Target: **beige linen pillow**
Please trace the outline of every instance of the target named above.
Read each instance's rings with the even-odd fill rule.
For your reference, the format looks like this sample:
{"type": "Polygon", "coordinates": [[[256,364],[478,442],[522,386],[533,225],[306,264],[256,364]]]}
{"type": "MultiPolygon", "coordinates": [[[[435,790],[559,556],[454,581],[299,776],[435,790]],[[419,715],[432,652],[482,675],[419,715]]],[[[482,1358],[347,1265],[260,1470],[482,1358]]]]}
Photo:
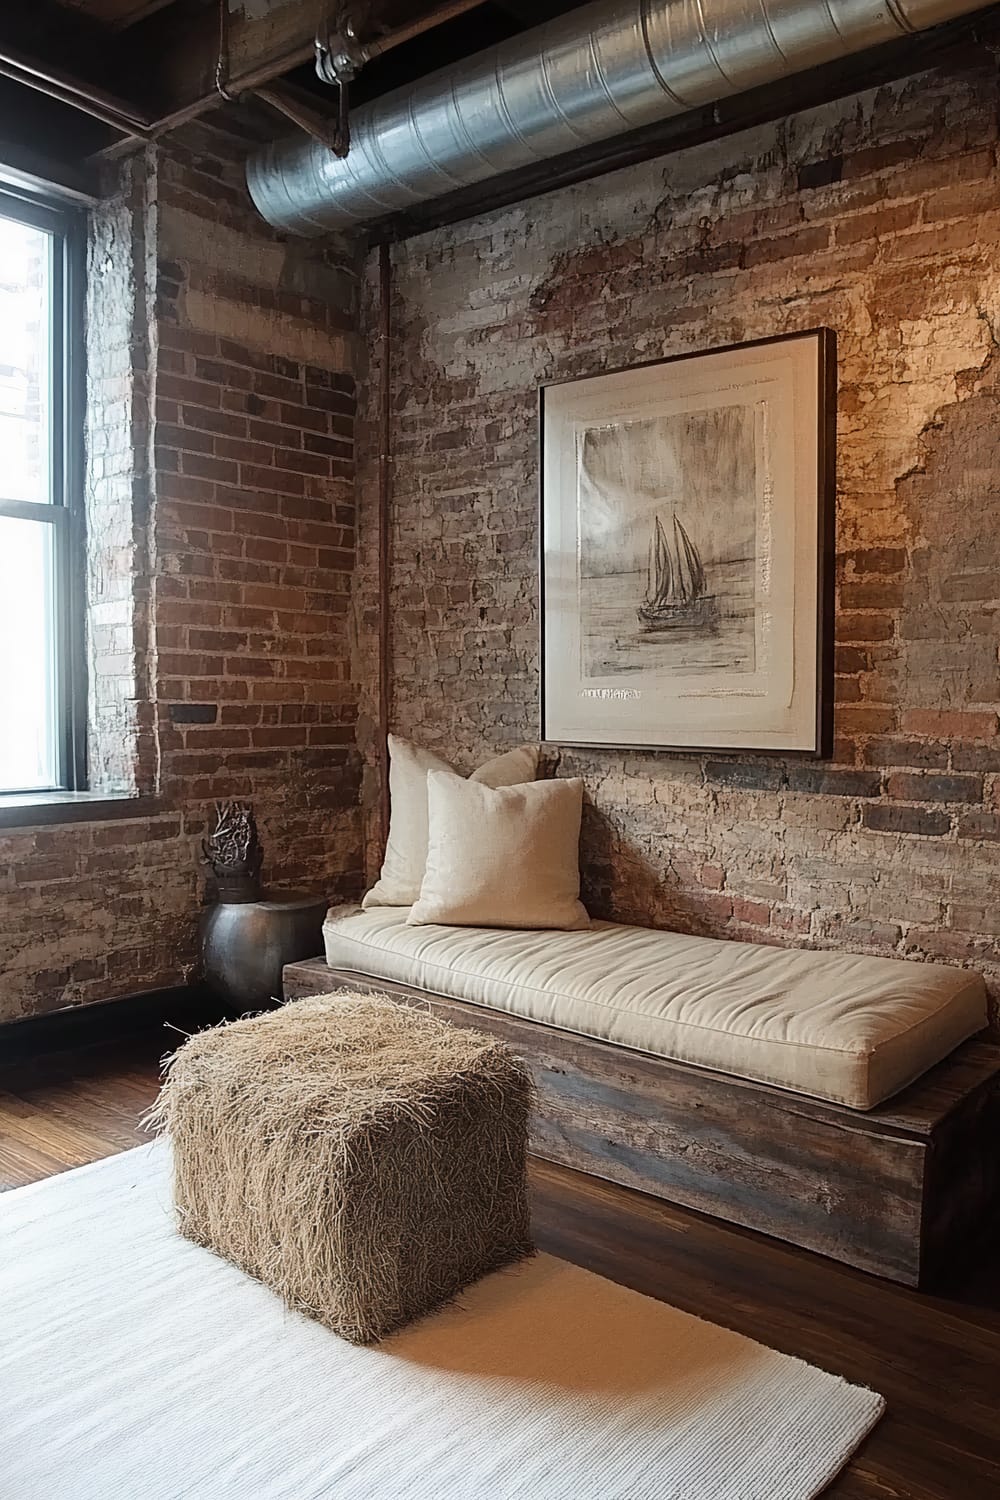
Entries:
{"type": "MultiPolygon", "coordinates": [[[[426,865],[428,840],[428,809],[427,776],[429,771],[456,773],[441,757],[391,733],[388,737],[390,761],[390,825],[383,865],[377,882],[362,900],[365,909],[380,906],[410,906],[418,898],[426,865]]],[[[540,751],[538,745],[523,745],[490,760],[473,772],[470,779],[490,787],[508,786],[535,779],[540,751]]]]}
{"type": "Polygon", "coordinates": [[[419,896],[407,919],[408,925],[439,924],[511,928],[576,930],[590,927],[589,916],[580,901],[579,850],[583,785],[580,779],[561,779],[493,789],[447,772],[431,771],[427,775],[429,827],[427,866],[419,896]]]}

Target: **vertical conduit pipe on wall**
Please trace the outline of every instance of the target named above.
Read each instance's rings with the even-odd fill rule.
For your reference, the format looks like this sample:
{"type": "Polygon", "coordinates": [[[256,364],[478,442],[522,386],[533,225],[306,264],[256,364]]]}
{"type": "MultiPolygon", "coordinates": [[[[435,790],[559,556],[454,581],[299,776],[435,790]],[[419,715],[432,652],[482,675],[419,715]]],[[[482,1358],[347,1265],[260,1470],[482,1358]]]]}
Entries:
{"type": "Polygon", "coordinates": [[[391,398],[392,325],[391,318],[392,270],[390,245],[383,243],[379,248],[379,441],[377,541],[378,643],[378,703],[380,836],[383,855],[387,844],[389,824],[389,768],[388,737],[391,707],[391,636],[390,613],[391,579],[391,537],[390,516],[392,491],[391,398]]]}

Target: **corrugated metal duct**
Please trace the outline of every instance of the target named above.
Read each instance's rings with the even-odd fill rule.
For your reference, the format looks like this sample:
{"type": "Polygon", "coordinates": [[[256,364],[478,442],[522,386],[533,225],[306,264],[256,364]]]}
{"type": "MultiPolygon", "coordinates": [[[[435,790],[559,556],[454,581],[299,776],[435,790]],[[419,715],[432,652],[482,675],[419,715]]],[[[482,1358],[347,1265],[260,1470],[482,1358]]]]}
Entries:
{"type": "Polygon", "coordinates": [[[249,160],[246,177],[255,206],[272,225],[306,236],[350,228],[525,165],[560,155],[981,9],[983,0],[599,0],[373,102],[353,115],[349,157],[340,159],[316,140],[299,134],[277,142],[249,160]]]}

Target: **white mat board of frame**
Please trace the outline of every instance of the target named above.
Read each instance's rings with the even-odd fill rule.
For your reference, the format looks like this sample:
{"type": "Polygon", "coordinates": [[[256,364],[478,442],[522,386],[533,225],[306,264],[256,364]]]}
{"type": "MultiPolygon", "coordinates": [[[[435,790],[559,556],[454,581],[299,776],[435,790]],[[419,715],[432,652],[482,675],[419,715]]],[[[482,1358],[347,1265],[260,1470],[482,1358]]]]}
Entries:
{"type": "Polygon", "coordinates": [[[601,746],[789,751],[828,754],[831,731],[832,584],[836,370],[834,333],[818,329],[545,386],[541,388],[542,738],[555,743],[601,746]]]}

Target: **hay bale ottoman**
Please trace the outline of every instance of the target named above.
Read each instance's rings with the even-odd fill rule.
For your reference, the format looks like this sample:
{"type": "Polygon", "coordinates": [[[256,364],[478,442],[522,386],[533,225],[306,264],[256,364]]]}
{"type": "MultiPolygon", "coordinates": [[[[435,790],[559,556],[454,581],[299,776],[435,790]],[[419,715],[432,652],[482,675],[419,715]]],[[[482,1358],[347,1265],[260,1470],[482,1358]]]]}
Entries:
{"type": "Polygon", "coordinates": [[[443,1303],[472,1281],[531,1252],[525,1152],[532,1083],[525,1068],[498,1040],[375,996],[352,993],[308,998],[275,1011],[195,1034],[173,1057],[152,1119],[171,1136],[174,1156],[174,1198],[182,1234],[225,1257],[278,1293],[287,1303],[355,1343],[370,1343],[443,1303]]]}

